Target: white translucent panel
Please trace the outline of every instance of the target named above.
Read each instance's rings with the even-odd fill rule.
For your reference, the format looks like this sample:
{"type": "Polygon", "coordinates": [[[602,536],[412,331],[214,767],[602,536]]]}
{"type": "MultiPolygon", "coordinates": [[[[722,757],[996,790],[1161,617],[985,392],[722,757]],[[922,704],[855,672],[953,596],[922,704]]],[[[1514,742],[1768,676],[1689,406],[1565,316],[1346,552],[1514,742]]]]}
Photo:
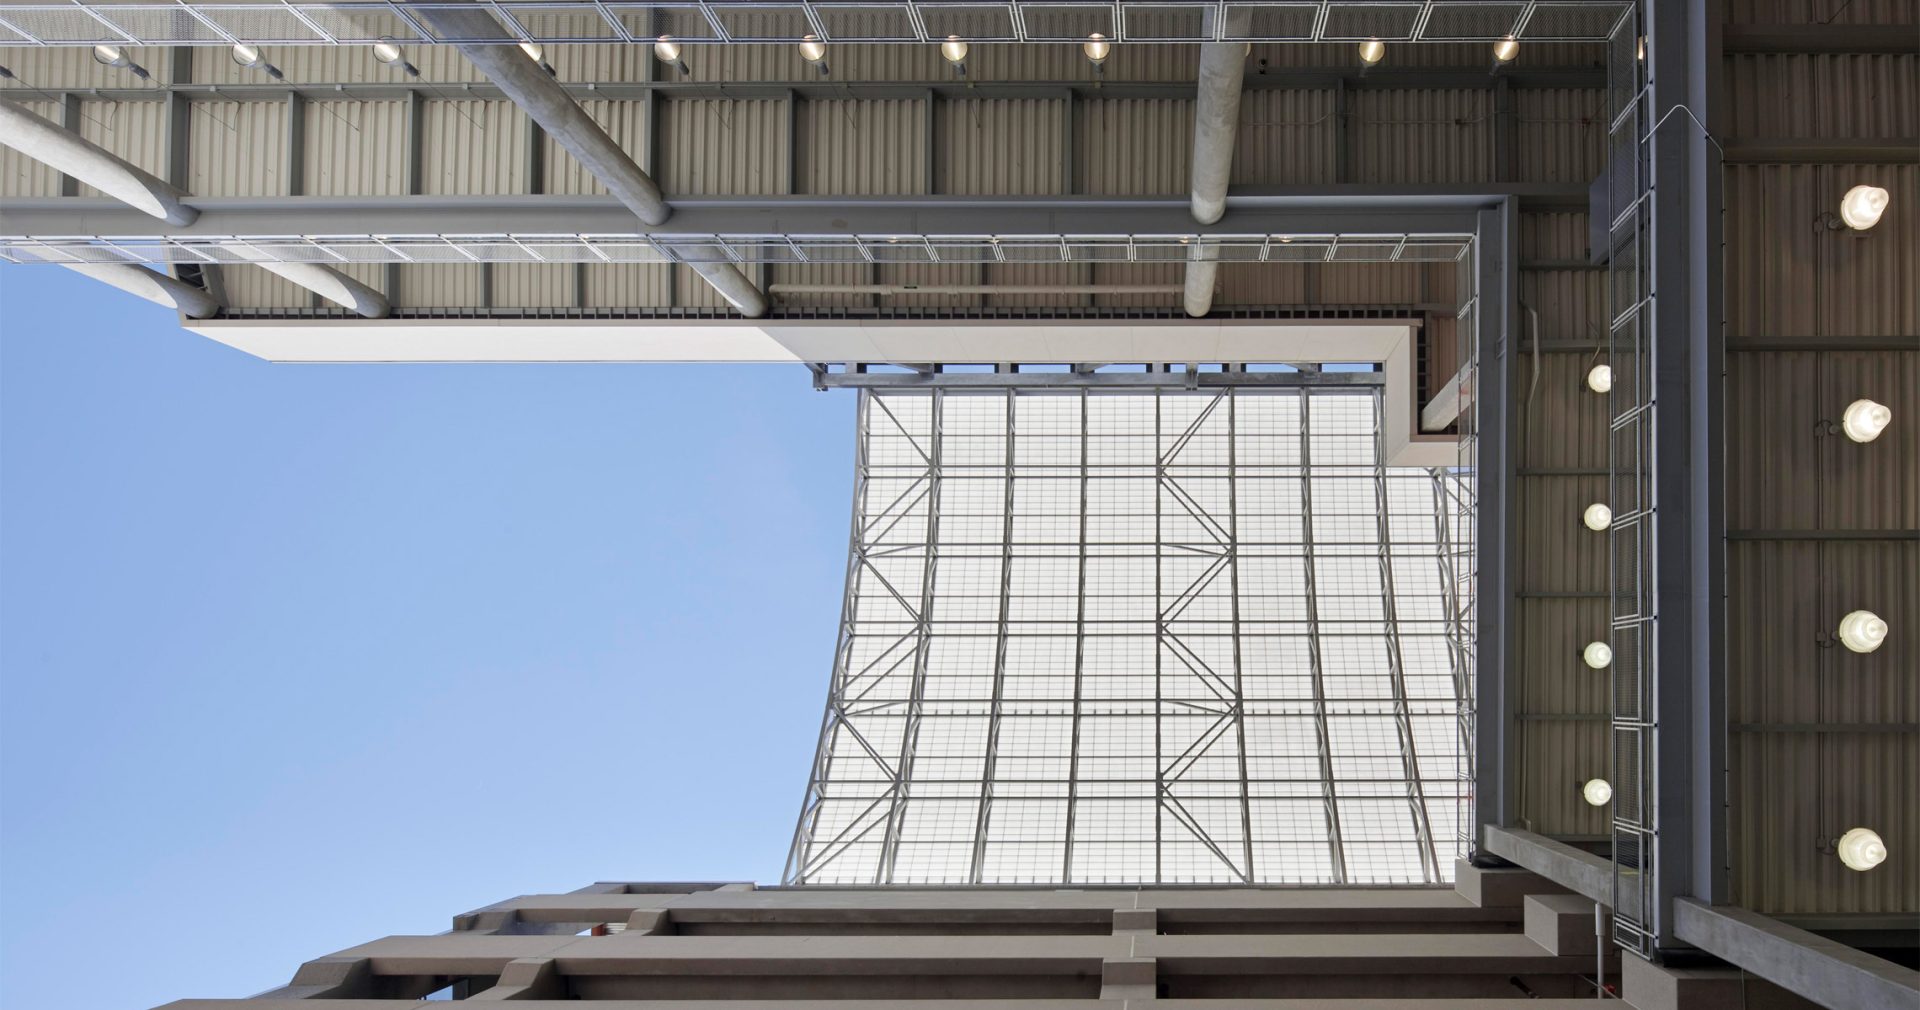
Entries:
{"type": "Polygon", "coordinates": [[[1470,487],[1456,474],[1383,467],[1375,390],[1357,387],[1190,392],[920,391],[863,394],[851,577],[826,728],[790,875],[796,883],[1101,883],[1440,884],[1450,880],[1470,791],[1459,690],[1472,657],[1462,644],[1458,533],[1470,487]]]}

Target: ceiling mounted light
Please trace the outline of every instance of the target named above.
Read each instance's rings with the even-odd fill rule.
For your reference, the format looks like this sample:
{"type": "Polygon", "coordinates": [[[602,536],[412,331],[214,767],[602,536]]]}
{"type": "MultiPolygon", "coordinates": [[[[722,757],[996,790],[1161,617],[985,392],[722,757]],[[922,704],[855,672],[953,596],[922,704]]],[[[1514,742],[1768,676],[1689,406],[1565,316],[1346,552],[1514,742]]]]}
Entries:
{"type": "Polygon", "coordinates": [[[1890,630],[1887,622],[1871,611],[1857,610],[1845,615],[1839,625],[1838,638],[1847,648],[1856,653],[1870,653],[1878,649],[1883,644],[1890,630]]]}
{"type": "Polygon", "coordinates": [[[234,63],[242,68],[258,70],[277,80],[284,80],[284,75],[279,69],[265,60],[257,47],[246,44],[237,44],[232,47],[231,56],[234,63]]]}
{"type": "Polygon", "coordinates": [[[957,35],[950,35],[939,47],[941,55],[950,63],[958,65],[963,64],[969,52],[969,44],[957,35]]]}
{"type": "Polygon", "coordinates": [[[1851,440],[1861,443],[1871,442],[1877,438],[1890,423],[1892,415],[1890,408],[1873,400],[1864,398],[1852,402],[1845,410],[1842,421],[1842,429],[1851,440]]]}
{"type": "Polygon", "coordinates": [[[1371,39],[1359,44],[1358,51],[1359,58],[1363,66],[1369,67],[1379,64],[1385,57],[1385,43],[1377,39],[1371,39]]]}
{"type": "Polygon", "coordinates": [[[1876,832],[1864,827],[1856,827],[1843,834],[1836,844],[1837,854],[1846,866],[1857,871],[1868,871],[1880,865],[1887,858],[1887,850],[1883,840],[1876,832]]]}
{"type": "Polygon", "coordinates": [[[663,35],[658,38],[653,47],[654,56],[659,60],[676,68],[684,75],[690,75],[690,69],[682,59],[682,47],[669,36],[663,35]]]}
{"type": "Polygon", "coordinates": [[[808,33],[799,44],[799,53],[805,61],[816,66],[821,76],[828,76],[831,71],[826,60],[827,54],[827,46],[814,35],[808,33]]]}
{"type": "Polygon", "coordinates": [[[1611,510],[1606,504],[1595,503],[1588,506],[1582,514],[1583,523],[1590,529],[1596,531],[1604,531],[1610,527],[1613,518],[1611,510]]]}
{"type": "Polygon", "coordinates": [[[130,58],[121,47],[102,44],[93,46],[93,59],[102,66],[124,69],[141,79],[150,79],[149,72],[130,58]]]}
{"type": "Polygon", "coordinates": [[[1613,791],[1609,783],[1605,779],[1595,778],[1584,783],[1581,790],[1582,797],[1588,804],[1597,807],[1605,806],[1612,799],[1613,791]]]}
{"type": "Polygon", "coordinates": [[[1103,34],[1095,32],[1089,35],[1088,39],[1081,47],[1085,58],[1097,68],[1108,58],[1112,49],[1112,43],[1103,34]]]}
{"type": "Polygon", "coordinates": [[[1512,62],[1517,58],[1520,48],[1520,42],[1514,37],[1510,35],[1494,43],[1493,54],[1497,63],[1503,64],[1512,62]]]}
{"type": "Polygon", "coordinates": [[[1849,228],[1863,231],[1872,228],[1878,223],[1889,203],[1890,197],[1888,190],[1870,185],[1857,185],[1846,192],[1840,204],[1840,220],[1849,228]]]}
{"type": "Polygon", "coordinates": [[[549,63],[544,60],[544,46],[539,43],[529,40],[524,40],[517,44],[521,51],[551,76],[557,77],[557,70],[549,63]]]}
{"type": "Polygon", "coordinates": [[[1613,651],[1606,642],[1595,641],[1588,644],[1582,652],[1582,659],[1590,668],[1598,670],[1607,668],[1613,660],[1613,651]]]}
{"type": "Polygon", "coordinates": [[[1611,367],[1606,364],[1599,364],[1590,369],[1586,377],[1586,384],[1593,391],[1597,393],[1607,393],[1611,390],[1613,383],[1613,375],[1611,367]]]}
{"type": "Polygon", "coordinates": [[[388,38],[372,44],[372,53],[377,62],[390,66],[394,66],[413,77],[419,77],[419,71],[409,61],[405,60],[401,49],[388,38]]]}

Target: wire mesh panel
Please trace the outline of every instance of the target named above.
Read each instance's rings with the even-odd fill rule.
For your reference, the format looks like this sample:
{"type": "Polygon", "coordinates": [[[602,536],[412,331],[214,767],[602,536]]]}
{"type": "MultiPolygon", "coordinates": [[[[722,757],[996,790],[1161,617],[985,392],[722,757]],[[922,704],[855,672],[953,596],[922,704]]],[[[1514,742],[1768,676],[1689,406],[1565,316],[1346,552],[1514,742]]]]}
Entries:
{"type": "Polygon", "coordinates": [[[1461,494],[1456,474],[1384,465],[1377,387],[1229,388],[1211,391],[915,390],[862,392],[854,517],[842,628],[823,731],[786,876],[793,884],[1129,883],[1434,884],[1450,882],[1468,800],[1461,688],[1471,664],[1454,603],[1461,494]]]}
{"type": "Polygon", "coordinates": [[[1613,380],[1610,392],[1609,504],[1613,513],[1610,540],[1612,830],[1615,941],[1624,948],[1649,957],[1655,943],[1645,911],[1654,908],[1650,860],[1656,827],[1652,799],[1654,733],[1652,648],[1657,629],[1651,561],[1655,531],[1651,443],[1657,418],[1648,368],[1653,315],[1648,266],[1653,226],[1650,171],[1651,123],[1643,44],[1634,18],[1623,21],[1609,42],[1609,87],[1611,123],[1609,304],[1611,320],[1609,349],[1613,380]]]}

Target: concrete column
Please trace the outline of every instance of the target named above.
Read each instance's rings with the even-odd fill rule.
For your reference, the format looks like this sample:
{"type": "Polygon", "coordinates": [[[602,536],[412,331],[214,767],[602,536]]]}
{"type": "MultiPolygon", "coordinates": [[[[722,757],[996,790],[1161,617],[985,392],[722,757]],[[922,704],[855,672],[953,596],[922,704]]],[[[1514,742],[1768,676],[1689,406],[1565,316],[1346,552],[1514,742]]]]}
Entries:
{"type": "MultiPolygon", "coordinates": [[[[458,44],[462,54],[643,222],[652,227],[666,223],[672,212],[656,182],[567,94],[557,81],[515,45],[458,44]]],[[[767,298],[732,264],[689,264],[741,313],[749,317],[763,316],[767,309],[767,298]]],[[[452,37],[485,37],[499,30],[485,10],[468,11],[427,8],[415,10],[416,15],[452,37]]]]}
{"type": "Polygon", "coordinates": [[[199,211],[185,204],[186,193],[88,141],[72,130],[37,115],[9,99],[0,99],[0,143],[101,191],[145,213],[174,225],[190,225],[198,218],[199,211]]]}
{"type": "MultiPolygon", "coordinates": [[[[1191,170],[1191,208],[1194,219],[1202,224],[1213,224],[1224,216],[1242,94],[1247,46],[1241,43],[1209,43],[1202,46],[1191,170]]],[[[1218,272],[1217,251],[1205,245],[1198,250],[1199,259],[1188,264],[1183,301],[1188,315],[1198,318],[1209,314],[1218,272]]]]}
{"type": "Polygon", "coordinates": [[[62,266],[150,301],[176,310],[191,318],[201,319],[213,316],[222,306],[205,291],[167,275],[136,265],[121,263],[67,263],[62,266]]]}
{"type": "Polygon", "coordinates": [[[309,290],[366,318],[384,318],[391,312],[388,300],[378,291],[333,268],[321,264],[258,262],[259,267],[309,290]]]}

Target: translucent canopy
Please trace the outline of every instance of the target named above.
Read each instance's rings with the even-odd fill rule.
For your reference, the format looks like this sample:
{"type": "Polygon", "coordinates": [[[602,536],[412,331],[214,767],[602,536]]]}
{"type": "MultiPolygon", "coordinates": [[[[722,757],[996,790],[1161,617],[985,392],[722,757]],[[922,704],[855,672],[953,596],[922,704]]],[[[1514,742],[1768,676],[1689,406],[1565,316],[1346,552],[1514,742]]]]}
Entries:
{"type": "Polygon", "coordinates": [[[1450,881],[1471,791],[1465,751],[1470,642],[1461,632],[1454,540],[1469,516],[1452,472],[1387,468],[1380,463],[1379,390],[1349,387],[1146,392],[920,390],[863,394],[847,596],[827,715],[787,875],[800,884],[1142,883],[1433,884],[1450,881]]]}

